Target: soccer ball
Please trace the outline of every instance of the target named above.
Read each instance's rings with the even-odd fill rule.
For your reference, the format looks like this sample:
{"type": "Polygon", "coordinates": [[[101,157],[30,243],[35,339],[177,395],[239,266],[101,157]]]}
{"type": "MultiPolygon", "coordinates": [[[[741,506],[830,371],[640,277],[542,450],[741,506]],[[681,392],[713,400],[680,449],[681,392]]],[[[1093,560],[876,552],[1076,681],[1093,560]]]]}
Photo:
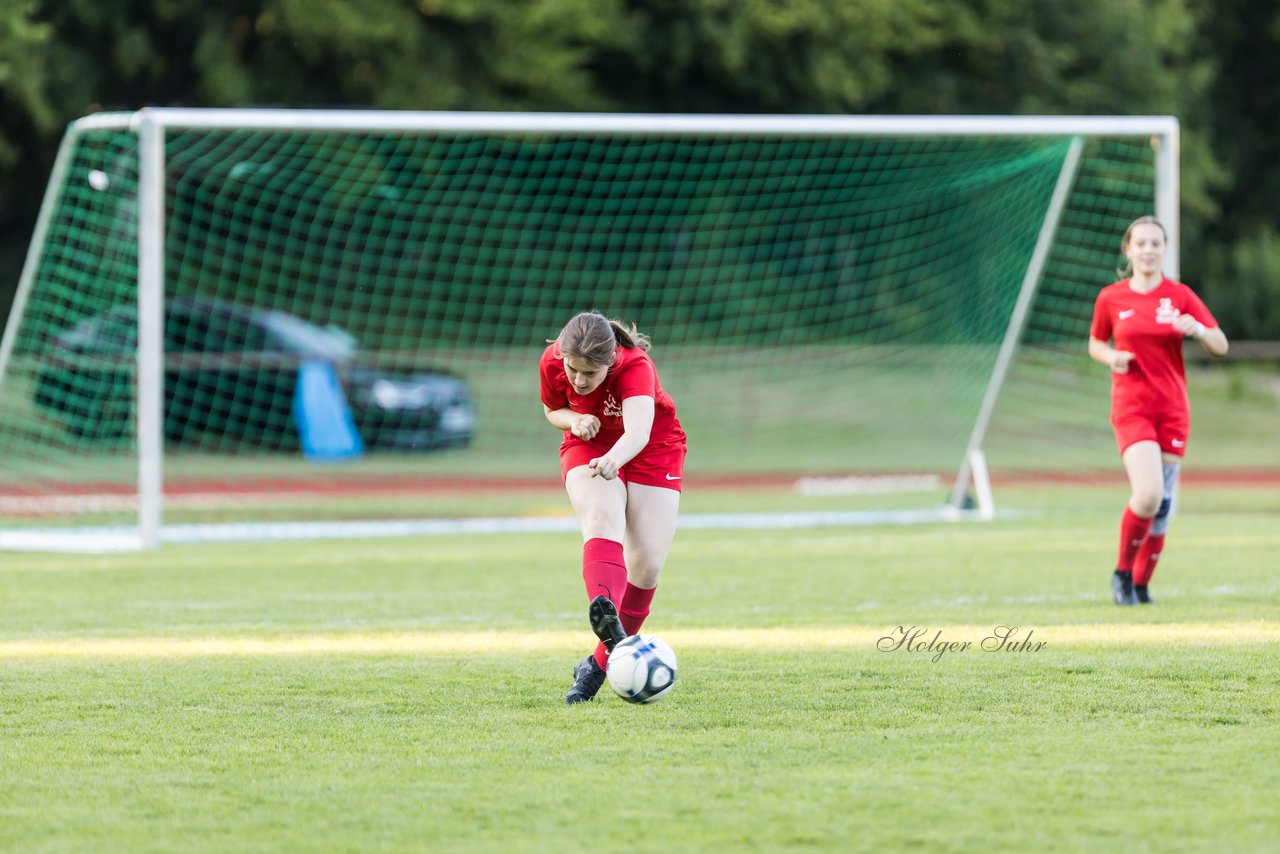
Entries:
{"type": "Polygon", "coordinates": [[[667,643],[655,635],[632,635],[617,643],[609,655],[606,673],[609,684],[620,697],[631,703],[650,703],[665,698],[670,692],[677,677],[677,661],[675,653],[667,643]]]}

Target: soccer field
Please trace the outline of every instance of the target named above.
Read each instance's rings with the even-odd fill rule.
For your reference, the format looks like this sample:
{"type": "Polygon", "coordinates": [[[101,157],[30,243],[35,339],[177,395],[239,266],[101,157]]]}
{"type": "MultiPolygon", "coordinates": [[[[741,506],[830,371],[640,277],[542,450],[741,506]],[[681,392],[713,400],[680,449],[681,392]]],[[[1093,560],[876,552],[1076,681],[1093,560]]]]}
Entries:
{"type": "Polygon", "coordinates": [[[1278,837],[1280,592],[1272,567],[1280,546],[1277,490],[1186,488],[1148,609],[1118,609],[1110,603],[1108,581],[1121,488],[1024,489],[1005,496],[1025,514],[988,524],[788,531],[688,531],[680,533],[647,629],[663,635],[681,655],[680,681],[666,703],[631,707],[607,692],[586,706],[562,706],[572,666],[590,647],[574,534],[431,537],[377,541],[169,547],[155,553],[91,557],[7,554],[0,562],[3,619],[0,623],[0,849],[8,851],[680,850],[1264,850],[1278,837]]]}

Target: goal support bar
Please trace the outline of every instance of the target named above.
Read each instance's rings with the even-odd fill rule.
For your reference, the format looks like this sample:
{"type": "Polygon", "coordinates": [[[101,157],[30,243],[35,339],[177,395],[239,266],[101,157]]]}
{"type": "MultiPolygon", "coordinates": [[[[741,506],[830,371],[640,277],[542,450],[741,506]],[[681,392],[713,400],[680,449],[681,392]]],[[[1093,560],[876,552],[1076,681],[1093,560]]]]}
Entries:
{"type": "Polygon", "coordinates": [[[1060,222],[1061,216],[1077,173],[1084,140],[1077,135],[1071,142],[1052,195],[1025,275],[971,434],[949,502],[952,507],[963,508],[972,475],[977,474],[977,509],[982,518],[993,518],[994,511],[982,447],[1002,389],[1019,342],[1060,222]]]}

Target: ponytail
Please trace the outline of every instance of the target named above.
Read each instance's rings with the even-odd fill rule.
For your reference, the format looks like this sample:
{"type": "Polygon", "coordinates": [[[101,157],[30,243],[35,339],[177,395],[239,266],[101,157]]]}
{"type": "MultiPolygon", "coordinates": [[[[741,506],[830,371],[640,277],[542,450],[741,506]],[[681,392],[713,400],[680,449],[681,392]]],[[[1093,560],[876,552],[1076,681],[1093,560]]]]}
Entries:
{"type": "Polygon", "coordinates": [[[647,335],[640,333],[634,323],[628,326],[617,320],[610,319],[609,324],[612,328],[618,345],[627,348],[636,348],[647,351],[651,346],[651,340],[647,335]]]}

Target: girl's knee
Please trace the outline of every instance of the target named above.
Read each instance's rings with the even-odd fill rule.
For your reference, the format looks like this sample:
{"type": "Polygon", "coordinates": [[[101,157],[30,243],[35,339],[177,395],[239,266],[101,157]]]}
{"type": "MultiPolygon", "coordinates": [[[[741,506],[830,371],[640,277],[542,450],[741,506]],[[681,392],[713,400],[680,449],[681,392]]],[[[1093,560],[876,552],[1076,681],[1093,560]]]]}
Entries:
{"type": "Polygon", "coordinates": [[[658,582],[660,574],[660,568],[648,567],[633,567],[628,564],[628,582],[634,586],[647,589],[655,587],[658,582]]]}
{"type": "Polygon", "coordinates": [[[1164,496],[1160,491],[1152,492],[1144,490],[1134,492],[1130,500],[1130,507],[1135,514],[1143,518],[1153,518],[1159,510],[1164,496]]]}
{"type": "Polygon", "coordinates": [[[662,567],[662,561],[656,560],[651,556],[644,553],[628,553],[626,557],[627,565],[628,581],[637,587],[648,588],[656,586],[662,567]]]}
{"type": "Polygon", "coordinates": [[[625,519],[622,514],[605,504],[589,504],[589,505],[578,508],[579,522],[585,539],[600,537],[622,542],[625,529],[625,519]]]}

